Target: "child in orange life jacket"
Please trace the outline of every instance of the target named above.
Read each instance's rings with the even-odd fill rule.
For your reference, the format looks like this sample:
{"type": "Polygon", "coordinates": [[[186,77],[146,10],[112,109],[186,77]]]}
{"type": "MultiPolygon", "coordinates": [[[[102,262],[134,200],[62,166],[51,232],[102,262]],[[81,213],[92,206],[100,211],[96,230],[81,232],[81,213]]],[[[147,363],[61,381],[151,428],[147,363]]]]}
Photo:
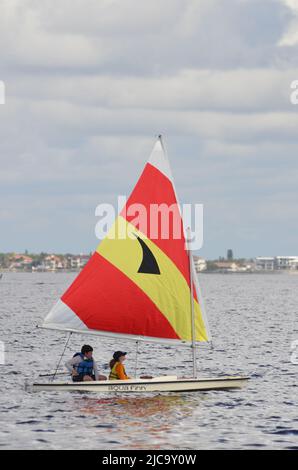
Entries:
{"type": "Polygon", "coordinates": [[[113,354],[113,358],[110,362],[110,367],[111,371],[109,376],[109,380],[126,380],[130,378],[126,373],[123,363],[126,358],[126,352],[118,351],[117,351],[113,354]]]}

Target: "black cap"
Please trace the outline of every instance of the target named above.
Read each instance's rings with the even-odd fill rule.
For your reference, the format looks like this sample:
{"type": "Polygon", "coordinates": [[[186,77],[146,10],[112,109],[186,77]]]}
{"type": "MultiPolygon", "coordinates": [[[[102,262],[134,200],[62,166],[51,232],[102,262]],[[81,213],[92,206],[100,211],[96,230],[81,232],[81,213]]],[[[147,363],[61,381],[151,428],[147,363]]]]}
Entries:
{"type": "Polygon", "coordinates": [[[89,345],[83,345],[81,349],[81,353],[84,354],[88,352],[93,351],[93,348],[89,345]]]}
{"type": "Polygon", "coordinates": [[[113,355],[113,357],[117,362],[121,356],[125,356],[127,353],[128,352],[116,351],[113,355]]]}

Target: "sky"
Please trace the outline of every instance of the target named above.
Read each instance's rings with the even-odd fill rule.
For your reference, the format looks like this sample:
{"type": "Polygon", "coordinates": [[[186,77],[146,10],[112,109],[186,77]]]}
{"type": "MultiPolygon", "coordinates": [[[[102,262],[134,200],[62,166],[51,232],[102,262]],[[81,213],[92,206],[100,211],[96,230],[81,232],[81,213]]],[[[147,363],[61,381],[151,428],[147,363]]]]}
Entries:
{"type": "Polygon", "coordinates": [[[181,203],[200,203],[204,205],[204,244],[198,255],[209,258],[224,256],[230,247],[236,257],[298,255],[297,235],[298,231],[298,106],[291,103],[291,82],[298,79],[298,0],[151,0],[147,2],[130,0],[0,0],[0,78],[5,84],[6,102],[0,105],[0,252],[31,252],[82,253],[93,251],[98,242],[95,236],[95,207],[101,203],[116,203],[118,195],[129,195],[136,182],[151,151],[157,134],[162,134],[167,148],[178,194],[181,203]]]}

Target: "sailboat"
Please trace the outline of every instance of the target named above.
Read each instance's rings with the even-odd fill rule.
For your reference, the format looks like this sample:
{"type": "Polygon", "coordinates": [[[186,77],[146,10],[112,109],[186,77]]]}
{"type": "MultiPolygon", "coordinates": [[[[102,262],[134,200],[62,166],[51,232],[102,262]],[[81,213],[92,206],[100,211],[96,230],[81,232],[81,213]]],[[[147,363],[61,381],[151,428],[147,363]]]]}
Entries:
{"type": "Polygon", "coordinates": [[[69,332],[68,341],[73,333],[97,335],[115,340],[118,350],[120,344],[127,340],[135,341],[138,350],[139,342],[158,343],[188,348],[192,353],[193,372],[191,377],[181,378],[175,375],[169,375],[146,378],[137,377],[126,380],[116,380],[77,382],[56,380],[56,372],[49,382],[33,382],[33,390],[116,392],[127,393],[168,392],[186,392],[238,388],[242,387],[249,377],[239,376],[198,377],[196,355],[197,347],[203,342],[211,342],[211,336],[189,243],[189,236],[185,231],[168,158],[161,135],[159,136],[142,173],[126,204],[88,262],[70,286],[54,306],[44,320],[42,328],[69,332]],[[151,209],[163,205],[172,209],[176,222],[174,228],[174,217],[170,219],[166,236],[151,209]]]}

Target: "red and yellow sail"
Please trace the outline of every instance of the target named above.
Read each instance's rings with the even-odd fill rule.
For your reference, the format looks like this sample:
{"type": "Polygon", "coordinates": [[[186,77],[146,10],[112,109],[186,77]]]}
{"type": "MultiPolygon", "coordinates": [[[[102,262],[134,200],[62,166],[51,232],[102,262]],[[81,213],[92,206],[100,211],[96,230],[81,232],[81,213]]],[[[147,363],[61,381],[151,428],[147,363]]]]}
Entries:
{"type": "MultiPolygon", "coordinates": [[[[182,222],[169,164],[159,138],[141,176],[127,202],[105,239],[101,242],[87,264],[50,312],[44,322],[44,327],[73,331],[92,332],[104,335],[119,335],[132,338],[139,337],[155,340],[174,340],[190,342],[192,338],[192,324],[189,256],[186,247],[182,222]],[[157,208],[171,208],[172,214],[168,219],[167,237],[164,233],[164,227],[158,218],[157,208]],[[147,216],[140,222],[140,218],[136,216],[139,206],[147,216]]],[[[201,300],[198,296],[198,288],[195,275],[193,288],[195,328],[195,341],[209,341],[208,327],[203,312],[201,300]]]]}

